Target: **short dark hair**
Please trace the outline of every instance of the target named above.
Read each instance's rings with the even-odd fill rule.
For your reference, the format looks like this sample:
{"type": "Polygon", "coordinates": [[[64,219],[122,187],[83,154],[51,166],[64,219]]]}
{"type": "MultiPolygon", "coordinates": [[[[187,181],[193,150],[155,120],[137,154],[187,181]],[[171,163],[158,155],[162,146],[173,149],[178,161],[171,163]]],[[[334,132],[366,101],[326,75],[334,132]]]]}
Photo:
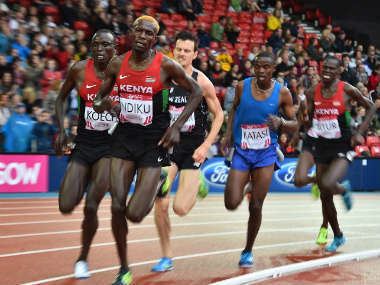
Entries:
{"type": "Polygon", "coordinates": [[[115,41],[116,37],[116,36],[113,31],[112,31],[108,29],[100,29],[96,31],[93,36],[92,39],[94,39],[94,37],[100,34],[106,34],[108,33],[112,35],[115,41]]]}
{"type": "Polygon", "coordinates": [[[338,58],[335,56],[331,55],[327,55],[324,59],[324,61],[335,61],[338,67],[342,66],[342,61],[338,58]]]}
{"type": "Polygon", "coordinates": [[[264,52],[261,52],[256,56],[255,61],[255,63],[258,59],[263,58],[270,58],[272,61],[274,65],[276,61],[276,59],[273,53],[266,51],[262,51],[264,52]]]}
{"type": "Polygon", "coordinates": [[[198,49],[198,40],[196,36],[191,33],[187,31],[181,31],[176,35],[175,42],[177,42],[179,40],[184,40],[182,41],[189,40],[193,42],[194,42],[194,51],[197,51],[198,49]]]}

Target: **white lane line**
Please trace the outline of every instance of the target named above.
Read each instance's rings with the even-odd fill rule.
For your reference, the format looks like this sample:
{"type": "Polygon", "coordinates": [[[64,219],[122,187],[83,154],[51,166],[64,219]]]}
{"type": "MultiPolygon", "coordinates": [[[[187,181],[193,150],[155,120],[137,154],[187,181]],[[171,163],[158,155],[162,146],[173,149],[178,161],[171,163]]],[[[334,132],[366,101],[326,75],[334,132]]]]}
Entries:
{"type": "MultiPolygon", "coordinates": [[[[22,216],[20,217],[29,216],[39,216],[56,215],[63,216],[58,210],[53,212],[46,212],[24,213],[18,213],[0,214],[0,217],[15,217],[22,216]]],[[[225,212],[221,213],[195,213],[191,212],[188,216],[213,216],[224,215],[229,212],[223,208],[219,208],[225,212]]],[[[355,212],[378,212],[380,215],[380,209],[375,208],[371,209],[355,209],[355,212]]],[[[272,214],[283,213],[283,210],[267,210],[263,209],[263,214],[272,214]]],[[[301,210],[295,211],[293,210],[288,212],[288,214],[294,214],[305,213],[305,210],[301,210]]],[[[104,213],[111,213],[110,209],[99,209],[98,212],[99,214],[104,213]]],[[[83,214],[83,209],[79,210],[76,210],[69,215],[83,214]]],[[[316,209],[314,210],[308,210],[308,213],[321,213],[321,209],[316,209]]],[[[212,208],[201,209],[206,211],[212,210],[212,208]]],[[[152,218],[154,215],[149,215],[145,218],[152,218]]],[[[177,215],[173,215],[173,217],[175,216],[177,215]]]]}
{"type": "MultiPolygon", "coordinates": [[[[38,236],[55,235],[61,235],[68,234],[81,233],[82,229],[77,229],[75,230],[51,231],[44,232],[30,233],[21,234],[7,235],[0,236],[0,240],[3,239],[8,239],[21,238],[38,236]]],[[[204,226],[216,224],[229,224],[233,223],[235,224],[244,223],[247,221],[239,219],[240,220],[226,221],[221,221],[201,223],[176,223],[172,224],[172,227],[195,226],[199,225],[204,226]]],[[[364,224],[348,225],[344,225],[345,229],[347,227],[375,227],[380,225],[380,224],[364,224]]],[[[144,225],[129,226],[129,229],[148,228],[152,228],[156,226],[153,224],[147,224],[144,225]]],[[[97,229],[97,231],[109,231],[112,229],[109,227],[102,227],[97,229]]],[[[309,218],[306,220],[314,220],[318,219],[314,217],[313,218],[309,218]]],[[[293,221],[293,218],[287,219],[293,221]]],[[[315,227],[312,228],[315,230],[315,227]]]]}
{"type": "MultiPolygon", "coordinates": [[[[28,221],[16,222],[0,223],[0,226],[9,226],[22,225],[43,224],[58,223],[62,223],[81,222],[83,218],[80,218],[76,219],[58,219],[39,221],[28,221]]],[[[276,218],[268,218],[263,222],[268,221],[274,221],[272,222],[281,221],[286,221],[290,220],[290,219],[295,221],[322,218],[320,217],[312,217],[314,218],[308,217],[303,216],[301,217],[276,218]]],[[[357,215],[353,216],[349,215],[351,216],[346,216],[350,218],[350,219],[355,218],[363,218],[374,217],[374,215],[357,215]]],[[[238,213],[230,214],[233,217],[243,216],[248,218],[248,213],[246,212],[241,212],[243,213],[238,213]]],[[[99,221],[109,221],[112,219],[109,217],[105,218],[99,218],[99,221]]],[[[189,218],[194,217],[194,214],[190,214],[185,217],[189,218]]],[[[223,214],[222,215],[223,216],[228,215],[229,213],[227,212],[223,214]]],[[[220,214],[216,213],[215,216],[220,216],[220,214]]],[[[341,218],[343,219],[346,217],[342,216],[341,218]]],[[[212,214],[208,215],[205,216],[212,216],[212,214]]],[[[152,215],[147,216],[152,218],[152,215]]],[[[174,214],[173,217],[177,217],[174,214]]],[[[140,226],[144,228],[144,225],[140,226]]]]}
{"type": "MultiPolygon", "coordinates": [[[[206,252],[195,254],[179,256],[172,259],[176,260],[183,260],[202,257],[232,253],[236,252],[240,252],[243,248],[237,248],[233,249],[230,249],[218,251],[206,252]]],[[[269,245],[257,246],[253,247],[255,251],[264,249],[281,247],[296,246],[302,246],[306,244],[314,244],[316,240],[308,240],[304,241],[294,242],[273,244],[269,245]]],[[[23,283],[20,285],[38,285],[50,282],[72,278],[74,277],[73,274],[66,274],[68,275],[63,275],[45,279],[33,281],[31,282],[23,283]]],[[[119,264],[118,266],[107,267],[94,270],[90,271],[91,274],[99,273],[104,272],[116,270],[120,268],[119,264]]],[[[128,266],[135,267],[144,265],[153,264],[157,262],[157,260],[150,260],[137,263],[133,263],[128,266]]],[[[360,237],[361,239],[368,239],[379,238],[380,235],[374,235],[370,236],[360,237]]],[[[350,240],[359,239],[354,237],[350,237],[350,240]]]]}
{"type": "Polygon", "coordinates": [[[358,252],[343,254],[302,262],[280,266],[255,272],[209,284],[210,285],[240,285],[256,283],[267,280],[272,279],[280,278],[284,276],[295,274],[302,272],[309,271],[322,268],[349,262],[350,261],[360,261],[372,258],[380,257],[380,248],[375,250],[370,250],[358,252]]]}
{"type": "MultiPolygon", "coordinates": [[[[11,253],[0,254],[0,258],[10,257],[17,256],[25,255],[38,254],[52,252],[63,251],[77,249],[81,248],[81,245],[74,245],[76,246],[71,246],[55,248],[50,248],[37,250],[23,251],[19,251],[11,253]]],[[[173,236],[171,240],[182,239],[194,238],[207,237],[215,237],[229,235],[234,235],[247,233],[245,229],[244,231],[238,231],[216,232],[211,232],[202,234],[182,235],[173,236]]],[[[264,229],[259,233],[265,233],[288,232],[315,232],[315,227],[297,227],[292,229],[286,228],[272,228],[264,229]]],[[[131,240],[127,243],[137,243],[154,241],[158,241],[158,238],[146,238],[144,239],[131,240]]],[[[93,247],[110,246],[116,244],[113,242],[108,242],[106,243],[96,243],[91,246],[93,247]]],[[[349,228],[366,227],[365,225],[354,225],[346,227],[349,228]]],[[[368,224],[367,228],[368,227],[373,227],[373,224],[368,224]]],[[[380,224],[374,224],[377,226],[380,224]]]]}

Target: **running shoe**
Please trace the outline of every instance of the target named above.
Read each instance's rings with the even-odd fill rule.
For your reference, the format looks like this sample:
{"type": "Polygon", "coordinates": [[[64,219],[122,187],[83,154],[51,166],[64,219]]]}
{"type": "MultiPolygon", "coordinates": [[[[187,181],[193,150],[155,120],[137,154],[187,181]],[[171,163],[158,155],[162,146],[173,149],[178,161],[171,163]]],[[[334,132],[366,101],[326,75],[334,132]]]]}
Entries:
{"type": "Polygon", "coordinates": [[[311,194],[314,200],[315,200],[319,199],[320,195],[320,190],[317,184],[315,183],[313,183],[311,187],[311,194]]]}
{"type": "Polygon", "coordinates": [[[114,285],[131,285],[132,283],[132,273],[129,271],[124,270],[126,269],[120,269],[119,273],[117,275],[115,281],[111,284],[114,285]]]}
{"type": "Polygon", "coordinates": [[[201,199],[203,199],[208,195],[209,189],[207,182],[206,182],[204,177],[201,173],[200,178],[200,183],[198,192],[197,196],[201,199]]]}
{"type": "Polygon", "coordinates": [[[341,246],[345,244],[346,240],[346,239],[343,235],[340,237],[334,237],[334,238],[331,244],[326,247],[325,250],[328,252],[336,252],[337,249],[341,246]]]}
{"type": "Polygon", "coordinates": [[[174,269],[172,259],[167,257],[164,257],[160,259],[157,264],[152,267],[151,271],[156,272],[164,272],[169,271],[174,269]]]}
{"type": "Polygon", "coordinates": [[[324,227],[321,227],[318,235],[316,240],[316,244],[321,245],[325,245],[327,242],[328,233],[328,229],[324,227]]]}
{"type": "Polygon", "coordinates": [[[249,268],[253,266],[253,256],[252,252],[244,251],[241,254],[239,263],[239,267],[245,268],[249,268]]]}
{"type": "Polygon", "coordinates": [[[351,190],[351,185],[349,180],[346,180],[342,182],[341,185],[345,190],[345,191],[342,195],[343,200],[346,210],[349,211],[352,209],[353,204],[353,200],[351,190]]]}
{"type": "Polygon", "coordinates": [[[80,260],[75,263],[74,276],[76,279],[89,278],[91,275],[88,269],[88,264],[86,261],[80,260]]]}

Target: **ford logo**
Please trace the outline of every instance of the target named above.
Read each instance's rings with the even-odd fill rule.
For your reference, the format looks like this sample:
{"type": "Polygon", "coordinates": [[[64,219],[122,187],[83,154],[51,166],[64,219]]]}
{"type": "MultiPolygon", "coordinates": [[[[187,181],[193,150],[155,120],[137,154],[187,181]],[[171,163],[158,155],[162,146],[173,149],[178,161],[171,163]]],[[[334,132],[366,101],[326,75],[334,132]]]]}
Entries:
{"type": "MultiPolygon", "coordinates": [[[[296,168],[297,163],[295,162],[292,162],[281,165],[281,169],[277,170],[274,174],[275,179],[280,183],[289,186],[294,186],[294,179],[296,168]]],[[[315,168],[314,166],[308,171],[308,175],[313,175],[315,172],[315,168]]]]}
{"type": "Polygon", "coordinates": [[[214,162],[206,165],[203,169],[202,171],[206,181],[210,185],[217,187],[222,187],[224,188],[227,181],[227,180],[229,169],[224,163],[224,161],[217,161],[219,162],[214,162]]]}

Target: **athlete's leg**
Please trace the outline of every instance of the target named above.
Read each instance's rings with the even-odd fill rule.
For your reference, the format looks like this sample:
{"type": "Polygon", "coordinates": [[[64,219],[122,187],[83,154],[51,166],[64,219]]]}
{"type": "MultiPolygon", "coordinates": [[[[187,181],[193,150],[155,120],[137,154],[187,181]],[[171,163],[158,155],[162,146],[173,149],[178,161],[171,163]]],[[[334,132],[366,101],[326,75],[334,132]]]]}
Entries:
{"type": "Polygon", "coordinates": [[[226,209],[231,210],[235,210],[239,206],[243,199],[244,195],[244,186],[248,183],[250,178],[250,174],[248,170],[244,171],[233,169],[231,168],[229,172],[225,189],[224,194],[224,200],[226,209]]]}
{"type": "Polygon", "coordinates": [[[136,181],[135,190],[131,198],[128,203],[126,211],[126,217],[131,221],[135,223],[141,222],[145,216],[149,213],[153,206],[158,191],[157,187],[160,177],[161,167],[140,167],[137,172],[137,177],[136,181]]]}
{"type": "MultiPolygon", "coordinates": [[[[331,165],[323,164],[317,164],[317,181],[320,188],[321,194],[322,208],[334,233],[334,236],[340,236],[342,233],[340,229],[337,217],[337,213],[333,199],[333,195],[335,188],[336,188],[334,184],[330,184],[326,183],[332,178],[327,179],[324,177],[329,176],[329,171],[330,173],[333,162],[331,165]]],[[[336,182],[337,184],[337,179],[336,182]]]]}
{"type": "Polygon", "coordinates": [[[72,159],[69,163],[59,191],[59,208],[62,214],[67,214],[71,213],[74,208],[79,204],[84,194],[85,189],[88,183],[90,167],[72,159]]]}
{"type": "Polygon", "coordinates": [[[296,167],[295,178],[294,183],[296,187],[302,187],[310,183],[315,183],[316,181],[315,177],[309,176],[308,173],[309,169],[314,165],[314,159],[312,154],[308,151],[302,151],[298,157],[297,165],[296,167]]]}
{"type": "Polygon", "coordinates": [[[254,169],[251,173],[253,184],[252,194],[251,199],[249,205],[249,214],[250,212],[248,223],[247,236],[246,245],[244,251],[252,251],[252,248],[260,227],[262,219],[262,211],[263,203],[268,192],[271,182],[274,170],[274,165],[254,169]]]}
{"type": "Polygon", "coordinates": [[[135,172],[135,163],[132,161],[125,160],[118,158],[111,158],[111,187],[110,191],[112,200],[111,204],[112,220],[112,229],[116,244],[121,266],[121,269],[128,270],[127,257],[126,259],[127,246],[126,242],[128,231],[127,221],[125,216],[126,210],[126,200],[135,172]]]}
{"type": "Polygon", "coordinates": [[[111,158],[100,158],[91,168],[91,179],[86,196],[86,201],[84,209],[84,219],[82,223],[82,249],[80,254],[78,260],[86,261],[88,255],[89,249],[98,227],[98,219],[97,215],[98,207],[106,192],[108,192],[110,187],[110,166],[111,158]]]}
{"type": "MultiPolygon", "coordinates": [[[[155,222],[157,230],[159,236],[162,253],[164,257],[172,257],[172,252],[170,242],[171,227],[169,215],[168,210],[169,212],[170,194],[171,186],[164,197],[157,197],[155,204],[155,213],[154,211],[155,218],[155,222]]],[[[169,179],[171,185],[175,178],[178,170],[177,166],[173,163],[171,166],[166,168],[168,174],[166,179],[169,179]]]]}
{"type": "Polygon", "coordinates": [[[173,208],[175,213],[180,216],[184,216],[192,209],[195,204],[198,191],[199,191],[200,181],[200,169],[184,169],[180,171],[179,182],[177,192],[174,199],[173,208]]]}

